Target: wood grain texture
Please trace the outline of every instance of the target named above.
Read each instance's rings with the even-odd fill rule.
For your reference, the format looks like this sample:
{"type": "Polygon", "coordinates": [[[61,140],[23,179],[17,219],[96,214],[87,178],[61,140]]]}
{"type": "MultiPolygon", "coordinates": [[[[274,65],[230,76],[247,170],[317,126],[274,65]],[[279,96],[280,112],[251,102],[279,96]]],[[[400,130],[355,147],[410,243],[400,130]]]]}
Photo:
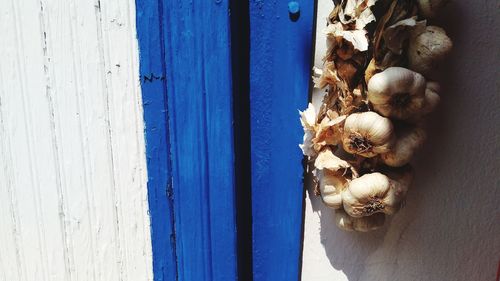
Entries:
{"type": "Polygon", "coordinates": [[[149,192],[152,215],[152,222],[155,280],[174,280],[172,276],[176,273],[178,280],[236,280],[236,228],[235,224],[232,110],[232,98],[229,32],[229,10],[227,1],[196,1],[186,2],[169,0],[155,1],[137,1],[138,11],[139,40],[141,49],[141,70],[144,99],[149,177],[149,192]],[[171,226],[172,221],[175,229],[175,237],[171,226]],[[175,244],[170,243],[175,238],[175,244]]]}
{"type": "Polygon", "coordinates": [[[175,215],[176,247],[179,280],[236,280],[236,237],[234,195],[234,187],[231,86],[228,1],[193,1],[188,3],[166,0],[163,4],[165,52],[168,105],[172,147],[171,149],[175,215]]]}
{"type": "Polygon", "coordinates": [[[149,209],[151,224],[151,231],[153,255],[153,270],[155,280],[176,280],[177,272],[175,249],[175,238],[173,210],[172,173],[170,154],[170,145],[167,110],[166,81],[164,54],[163,18],[160,9],[162,3],[155,1],[147,1],[137,0],[137,21],[138,39],[140,51],[140,77],[143,101],[147,160],[148,174],[148,187],[149,209]]]}
{"type": "Polygon", "coordinates": [[[138,78],[138,57],[135,33],[135,3],[126,0],[98,1],[67,1],[59,0],[23,1],[11,0],[0,7],[0,28],[4,35],[0,49],[3,59],[0,69],[0,210],[0,280],[152,280],[150,235],[146,195],[146,173],[140,88],[138,78]]]}
{"type": "Polygon", "coordinates": [[[254,281],[267,280],[298,280],[300,272],[300,262],[302,234],[302,210],[303,202],[302,167],[301,163],[302,155],[298,145],[302,140],[303,133],[298,120],[298,110],[306,107],[310,83],[312,31],[313,27],[314,1],[299,1],[300,9],[300,18],[294,22],[289,16],[287,1],[250,1],[250,85],[251,131],[252,187],[253,233],[253,261],[254,281]]]}

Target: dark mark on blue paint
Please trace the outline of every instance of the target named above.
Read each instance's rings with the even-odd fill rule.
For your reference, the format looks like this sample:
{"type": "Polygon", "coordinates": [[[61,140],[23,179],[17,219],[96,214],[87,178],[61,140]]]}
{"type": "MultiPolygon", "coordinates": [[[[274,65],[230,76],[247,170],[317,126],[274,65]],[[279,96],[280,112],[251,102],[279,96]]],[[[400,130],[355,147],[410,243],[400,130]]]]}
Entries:
{"type": "Polygon", "coordinates": [[[143,78],[142,80],[144,83],[158,81],[165,81],[165,79],[166,79],[164,75],[157,76],[153,73],[148,74],[150,75],[143,75],[142,78],[143,78]]]}

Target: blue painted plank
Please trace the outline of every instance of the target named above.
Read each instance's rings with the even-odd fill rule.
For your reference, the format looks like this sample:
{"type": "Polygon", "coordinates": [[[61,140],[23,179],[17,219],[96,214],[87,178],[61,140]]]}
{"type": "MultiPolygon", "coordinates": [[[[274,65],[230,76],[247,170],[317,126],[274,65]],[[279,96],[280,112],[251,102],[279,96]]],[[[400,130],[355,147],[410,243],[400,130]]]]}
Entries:
{"type": "Polygon", "coordinates": [[[154,280],[161,281],[167,281],[176,280],[177,272],[175,258],[175,238],[173,222],[173,204],[171,194],[171,184],[170,146],[168,136],[169,129],[167,122],[166,105],[167,101],[166,94],[165,67],[163,59],[164,53],[164,45],[162,39],[162,24],[159,12],[159,3],[156,1],[136,0],[136,20],[140,57],[140,74],[144,113],[147,166],[148,170],[148,190],[149,212],[151,224],[151,235],[153,254],[153,268],[154,280]]]}
{"type": "Polygon", "coordinates": [[[266,1],[250,0],[250,87],[252,187],[253,233],[253,266],[254,280],[290,281],[299,279],[302,238],[302,219],[304,190],[302,181],[303,171],[301,162],[303,158],[298,145],[302,140],[303,133],[298,120],[298,109],[304,109],[307,105],[310,80],[313,34],[314,0],[297,0],[300,8],[298,13],[296,4],[290,5],[293,13],[289,13],[288,1],[266,1]]]}
{"type": "Polygon", "coordinates": [[[176,249],[178,272],[178,280],[236,280],[237,273],[236,258],[236,228],[235,224],[232,109],[232,96],[229,9],[227,0],[208,1],[202,0],[184,1],[164,0],[162,4],[162,26],[164,34],[168,115],[170,131],[176,238],[176,249]]]}

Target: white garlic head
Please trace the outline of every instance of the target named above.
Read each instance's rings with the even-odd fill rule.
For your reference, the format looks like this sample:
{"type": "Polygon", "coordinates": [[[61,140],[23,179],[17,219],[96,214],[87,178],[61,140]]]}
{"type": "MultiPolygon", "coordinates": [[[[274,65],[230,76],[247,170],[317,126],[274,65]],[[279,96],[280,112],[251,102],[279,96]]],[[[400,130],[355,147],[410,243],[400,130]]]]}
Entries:
{"type": "Polygon", "coordinates": [[[397,212],[401,207],[407,192],[411,180],[403,178],[399,181],[393,180],[381,173],[377,172],[366,174],[351,181],[342,193],[343,206],[346,213],[353,217],[357,217],[370,216],[376,213],[383,213],[391,215],[397,212]]]}
{"type": "Polygon", "coordinates": [[[432,72],[436,67],[450,52],[453,45],[451,39],[447,36],[445,30],[436,26],[427,26],[422,33],[415,34],[410,37],[410,41],[408,49],[408,56],[409,68],[422,74],[427,77],[432,76],[433,72],[432,72]]]}
{"type": "Polygon", "coordinates": [[[387,117],[404,120],[409,118],[420,112],[424,105],[425,98],[426,82],[425,78],[420,74],[405,68],[399,67],[391,67],[381,72],[376,74],[369,80],[368,87],[368,99],[373,106],[374,110],[387,117]]]}
{"type": "Polygon", "coordinates": [[[415,127],[406,128],[402,128],[396,131],[396,135],[397,137],[394,145],[389,152],[380,155],[380,157],[385,164],[392,167],[400,167],[405,165],[410,162],[415,152],[424,142],[426,137],[426,133],[424,129],[420,127],[415,126],[415,127]]]}
{"type": "Polygon", "coordinates": [[[345,177],[338,173],[325,169],[318,171],[319,189],[322,200],[327,206],[331,208],[338,209],[342,207],[342,198],[341,193],[345,187],[346,181],[345,177]]]}
{"type": "Polygon", "coordinates": [[[360,155],[369,158],[388,151],[392,145],[393,137],[393,126],[390,120],[374,112],[363,112],[361,113],[354,113],[348,116],[345,121],[342,138],[343,147],[348,153],[360,155]]]}
{"type": "Polygon", "coordinates": [[[347,231],[353,231],[366,232],[370,231],[375,230],[383,226],[385,221],[385,214],[381,213],[377,213],[373,215],[368,217],[364,217],[356,218],[349,216],[344,210],[340,209],[335,211],[335,217],[336,225],[340,228],[347,231]]]}
{"type": "Polygon", "coordinates": [[[448,0],[418,0],[417,3],[419,10],[420,13],[423,17],[428,18],[432,18],[436,17],[438,13],[444,5],[448,3],[450,1],[448,0]]]}

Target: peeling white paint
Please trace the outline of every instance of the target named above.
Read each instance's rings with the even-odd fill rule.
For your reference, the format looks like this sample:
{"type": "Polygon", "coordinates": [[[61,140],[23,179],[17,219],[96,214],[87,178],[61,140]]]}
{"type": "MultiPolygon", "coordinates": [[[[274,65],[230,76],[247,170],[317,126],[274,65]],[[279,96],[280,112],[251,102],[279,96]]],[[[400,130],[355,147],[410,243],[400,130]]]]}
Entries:
{"type": "Polygon", "coordinates": [[[147,210],[146,169],[144,149],[143,122],[138,69],[138,56],[135,26],[135,8],[133,0],[86,1],[48,0],[5,0],[0,7],[0,29],[2,33],[0,77],[0,280],[152,280],[151,242],[147,210]]]}
{"type": "MultiPolygon", "coordinates": [[[[479,5],[472,5],[467,0],[456,0],[449,3],[442,17],[433,23],[444,27],[454,42],[454,49],[447,61],[441,79],[443,88],[442,99],[438,111],[431,116],[428,141],[415,160],[416,180],[408,194],[407,206],[383,229],[369,233],[348,233],[336,228],[332,210],[327,208],[311,191],[307,192],[306,205],[302,281],[435,281],[452,280],[457,281],[494,280],[499,267],[500,247],[500,215],[497,201],[500,197],[499,172],[500,136],[498,132],[499,109],[498,87],[499,67],[490,60],[497,57],[500,46],[499,34],[500,24],[497,4],[493,1],[484,1],[479,5]]],[[[325,19],[331,10],[331,0],[319,0],[318,11],[318,30],[315,66],[320,67],[325,48],[325,38],[322,32],[325,25],[325,19]]],[[[317,105],[321,93],[317,91],[313,96],[317,105]]]]}

